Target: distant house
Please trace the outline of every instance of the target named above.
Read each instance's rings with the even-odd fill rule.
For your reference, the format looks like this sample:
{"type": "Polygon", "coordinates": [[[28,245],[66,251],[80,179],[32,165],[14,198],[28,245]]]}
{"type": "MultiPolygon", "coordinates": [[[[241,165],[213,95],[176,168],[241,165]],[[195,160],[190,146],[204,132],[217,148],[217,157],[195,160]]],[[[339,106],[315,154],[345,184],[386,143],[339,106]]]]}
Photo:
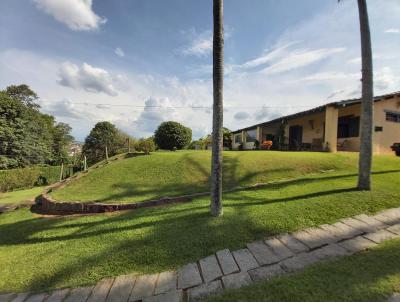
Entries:
{"type": "MultiPolygon", "coordinates": [[[[273,149],[286,150],[307,150],[336,152],[337,151],[359,151],[360,143],[360,121],[361,99],[352,99],[327,104],[309,110],[286,116],[238,130],[232,132],[232,149],[254,149],[256,140],[261,143],[267,140],[273,141],[273,149]]],[[[400,92],[375,97],[374,104],[373,141],[374,153],[392,153],[390,146],[396,142],[400,142],[400,92]]]]}
{"type": "Polygon", "coordinates": [[[82,148],[83,144],[80,142],[74,142],[70,144],[68,150],[68,155],[71,156],[77,156],[81,154],[82,152],[82,148]]]}

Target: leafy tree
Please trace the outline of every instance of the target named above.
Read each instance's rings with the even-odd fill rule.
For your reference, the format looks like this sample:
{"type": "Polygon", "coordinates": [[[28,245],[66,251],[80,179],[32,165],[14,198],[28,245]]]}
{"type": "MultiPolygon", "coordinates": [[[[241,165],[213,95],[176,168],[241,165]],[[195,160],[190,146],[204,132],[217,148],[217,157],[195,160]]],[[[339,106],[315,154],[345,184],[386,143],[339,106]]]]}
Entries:
{"type": "Polygon", "coordinates": [[[41,107],[35,102],[38,100],[38,96],[28,85],[24,84],[20,85],[12,85],[7,87],[6,90],[7,95],[15,99],[21,100],[20,101],[29,108],[38,109],[41,107]]]}
{"type": "Polygon", "coordinates": [[[175,146],[178,149],[182,149],[190,144],[192,137],[192,133],[191,129],[184,126],[177,122],[169,121],[168,122],[164,122],[160,124],[158,128],[155,132],[154,138],[155,142],[160,149],[172,150],[175,146]]]}
{"type": "Polygon", "coordinates": [[[74,138],[70,135],[71,130],[72,130],[70,126],[67,124],[63,123],[59,123],[54,127],[53,132],[53,147],[54,163],[57,164],[61,164],[61,162],[65,162],[69,159],[67,147],[72,143],[74,138]]]}
{"type": "Polygon", "coordinates": [[[154,138],[152,137],[148,138],[142,138],[137,141],[135,145],[135,147],[136,151],[143,152],[146,154],[150,154],[150,153],[155,151],[156,147],[154,142],[154,138]]]}
{"type": "Polygon", "coordinates": [[[65,124],[57,124],[53,116],[41,113],[38,106],[35,102],[38,98],[35,92],[30,89],[28,85],[21,85],[17,86],[13,85],[0,92],[0,142],[0,168],[5,169],[21,167],[37,164],[51,164],[58,163],[66,156],[66,152],[59,152],[65,149],[72,139],[70,135],[70,127],[65,124]]]}
{"type": "Polygon", "coordinates": [[[86,138],[83,147],[83,152],[87,157],[88,163],[92,164],[101,160],[105,159],[106,155],[106,148],[107,146],[108,155],[112,156],[117,154],[119,140],[120,138],[120,133],[118,129],[112,123],[105,121],[97,123],[86,138]]]}
{"type": "Polygon", "coordinates": [[[223,146],[230,149],[232,148],[232,136],[231,131],[227,128],[223,127],[223,146]]]}

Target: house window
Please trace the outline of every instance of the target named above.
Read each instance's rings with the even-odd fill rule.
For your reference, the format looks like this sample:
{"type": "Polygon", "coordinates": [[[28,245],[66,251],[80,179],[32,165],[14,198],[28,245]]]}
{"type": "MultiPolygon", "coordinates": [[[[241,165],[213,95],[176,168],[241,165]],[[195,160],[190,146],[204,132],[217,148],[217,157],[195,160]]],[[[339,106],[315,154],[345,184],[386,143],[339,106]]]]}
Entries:
{"type": "Polygon", "coordinates": [[[266,134],[266,141],[274,141],[275,137],[274,135],[270,134],[266,134]]]}
{"type": "Polygon", "coordinates": [[[242,143],[242,134],[236,134],[235,137],[235,143],[238,144],[242,143]]]}
{"type": "Polygon", "coordinates": [[[246,131],[246,142],[255,142],[257,138],[256,137],[256,130],[254,129],[255,130],[250,130],[246,131]]]}
{"type": "Polygon", "coordinates": [[[400,123],[400,113],[392,112],[386,112],[386,121],[395,122],[400,123]]]}
{"type": "Polygon", "coordinates": [[[361,117],[347,116],[343,116],[345,117],[340,117],[338,120],[338,138],[346,138],[357,137],[359,136],[360,118],[361,117]]]}

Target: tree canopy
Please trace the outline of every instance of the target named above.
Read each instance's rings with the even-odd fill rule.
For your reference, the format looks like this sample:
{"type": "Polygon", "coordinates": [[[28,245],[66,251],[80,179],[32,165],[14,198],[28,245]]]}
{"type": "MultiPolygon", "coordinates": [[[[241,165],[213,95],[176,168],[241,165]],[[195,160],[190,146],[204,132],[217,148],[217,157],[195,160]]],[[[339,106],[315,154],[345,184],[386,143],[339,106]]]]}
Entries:
{"type": "Polygon", "coordinates": [[[54,117],[39,111],[40,106],[36,102],[38,98],[37,94],[26,85],[13,85],[0,92],[0,169],[5,169],[23,167],[35,164],[58,164],[67,158],[67,147],[74,140],[70,134],[71,128],[66,124],[56,122],[54,117]]]}
{"type": "Polygon", "coordinates": [[[156,143],[160,149],[171,150],[174,148],[181,149],[189,145],[192,139],[192,129],[188,128],[177,122],[171,121],[161,123],[155,132],[154,139],[156,143]]]}

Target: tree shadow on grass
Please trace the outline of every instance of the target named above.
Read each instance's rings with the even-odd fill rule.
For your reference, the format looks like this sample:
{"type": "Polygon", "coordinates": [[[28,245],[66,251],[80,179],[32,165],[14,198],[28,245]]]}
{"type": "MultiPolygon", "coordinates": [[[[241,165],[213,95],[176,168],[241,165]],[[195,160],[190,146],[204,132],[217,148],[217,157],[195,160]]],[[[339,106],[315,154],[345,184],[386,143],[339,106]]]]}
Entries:
{"type": "MultiPolygon", "coordinates": [[[[244,244],[267,236],[289,231],[309,225],[311,221],[321,222],[324,218],[319,218],[320,212],[329,211],[320,206],[325,197],[354,190],[350,188],[338,188],[329,191],[321,191],[289,197],[290,200],[277,199],[273,201],[260,198],[249,199],[245,196],[234,199],[239,192],[229,194],[230,202],[225,205],[226,211],[224,216],[218,219],[210,217],[208,199],[196,199],[193,203],[179,204],[138,210],[109,215],[105,214],[90,216],[51,219],[43,218],[27,219],[7,224],[0,225],[0,246],[10,246],[14,249],[39,245],[43,255],[65,259],[50,271],[45,264],[46,259],[37,259],[38,268],[30,277],[19,271],[14,272],[18,278],[28,278],[30,284],[23,290],[40,290],[58,287],[92,284],[102,278],[134,272],[148,273],[172,269],[189,262],[200,259],[221,249],[229,248],[233,249],[242,248],[244,244]],[[307,212],[298,207],[293,210],[294,201],[307,202],[307,212]],[[53,242],[65,242],[64,249],[54,251],[53,242]],[[80,254],[71,259],[70,254],[77,248],[80,254]],[[260,204],[266,207],[254,209],[248,206],[260,204]],[[290,224],[281,222],[282,214],[290,224]],[[311,199],[309,197],[321,197],[321,200],[311,199]]],[[[33,254],[30,258],[18,261],[32,261],[33,254]]],[[[269,190],[267,185],[266,187],[257,190],[269,190]]],[[[285,184],[290,188],[294,183],[285,184]]],[[[391,172],[381,171],[381,174],[391,172]]]]}

